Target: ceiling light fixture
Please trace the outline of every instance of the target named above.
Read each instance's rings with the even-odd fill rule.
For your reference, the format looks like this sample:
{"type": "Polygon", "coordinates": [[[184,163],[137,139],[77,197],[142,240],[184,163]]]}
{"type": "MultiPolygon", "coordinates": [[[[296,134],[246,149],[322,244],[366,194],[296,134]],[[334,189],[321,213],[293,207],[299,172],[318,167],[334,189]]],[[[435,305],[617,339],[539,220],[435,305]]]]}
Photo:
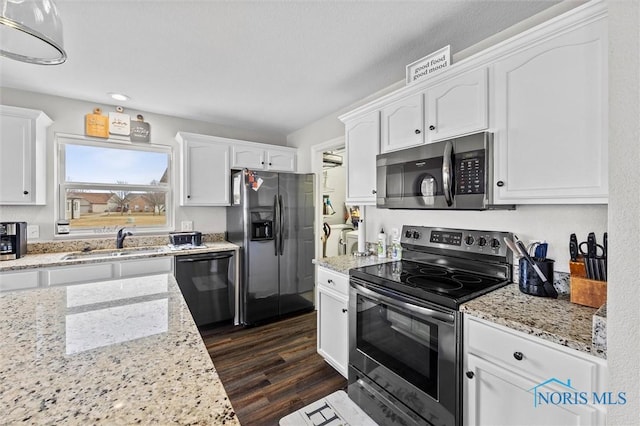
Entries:
{"type": "Polygon", "coordinates": [[[110,92],[109,91],[108,95],[115,100],[122,101],[127,101],[131,98],[128,96],[123,94],[110,92]]]}
{"type": "Polygon", "coordinates": [[[67,55],[63,47],[62,26],[54,0],[0,0],[0,55],[5,57],[24,62],[43,65],[55,65],[65,63],[67,55]]]}

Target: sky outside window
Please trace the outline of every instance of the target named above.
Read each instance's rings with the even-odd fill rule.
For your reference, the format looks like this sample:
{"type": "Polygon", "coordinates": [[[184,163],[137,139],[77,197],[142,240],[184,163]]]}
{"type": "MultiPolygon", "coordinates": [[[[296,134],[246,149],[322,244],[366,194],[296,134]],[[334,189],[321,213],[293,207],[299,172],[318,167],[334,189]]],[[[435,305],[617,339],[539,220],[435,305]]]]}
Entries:
{"type": "Polygon", "coordinates": [[[112,183],[123,182],[134,185],[138,184],[147,185],[154,181],[159,182],[168,167],[169,156],[165,153],[159,153],[126,149],[109,148],[66,144],[65,149],[65,177],[68,182],[112,183]]]}

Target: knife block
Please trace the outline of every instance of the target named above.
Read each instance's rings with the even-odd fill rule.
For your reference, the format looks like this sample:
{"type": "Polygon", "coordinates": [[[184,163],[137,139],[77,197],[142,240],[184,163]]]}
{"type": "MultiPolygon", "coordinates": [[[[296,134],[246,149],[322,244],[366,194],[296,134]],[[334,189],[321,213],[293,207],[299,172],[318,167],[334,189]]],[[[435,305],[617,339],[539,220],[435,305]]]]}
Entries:
{"type": "Polygon", "coordinates": [[[570,280],[570,301],[576,304],[583,305],[595,308],[600,308],[607,300],[607,281],[599,281],[571,275],[570,280]]]}

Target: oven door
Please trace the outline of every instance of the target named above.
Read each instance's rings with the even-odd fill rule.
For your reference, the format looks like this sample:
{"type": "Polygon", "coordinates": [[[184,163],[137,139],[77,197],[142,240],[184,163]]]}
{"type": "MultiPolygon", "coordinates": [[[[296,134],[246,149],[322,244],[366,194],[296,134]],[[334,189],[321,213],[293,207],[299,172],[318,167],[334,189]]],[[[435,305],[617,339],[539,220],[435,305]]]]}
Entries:
{"type": "Polygon", "coordinates": [[[349,320],[350,344],[349,396],[380,424],[416,424],[457,425],[459,417],[459,377],[457,363],[460,347],[456,332],[458,312],[435,308],[351,277],[349,320]]]}

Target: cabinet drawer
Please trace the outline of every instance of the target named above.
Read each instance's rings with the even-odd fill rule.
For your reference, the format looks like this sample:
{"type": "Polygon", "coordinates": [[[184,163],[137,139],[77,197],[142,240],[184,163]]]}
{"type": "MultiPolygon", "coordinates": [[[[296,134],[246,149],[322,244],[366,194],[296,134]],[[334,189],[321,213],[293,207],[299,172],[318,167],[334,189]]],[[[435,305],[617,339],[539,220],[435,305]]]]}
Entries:
{"type": "Polygon", "coordinates": [[[556,348],[541,339],[520,333],[501,326],[480,322],[471,318],[467,318],[465,331],[466,351],[510,369],[518,371],[541,381],[555,378],[564,382],[570,378],[573,387],[582,391],[598,391],[602,384],[598,377],[598,364],[595,360],[591,361],[579,356],[577,350],[556,348]]]}
{"type": "Polygon", "coordinates": [[[47,278],[47,282],[49,286],[89,282],[100,280],[107,280],[113,277],[113,263],[98,263],[100,264],[82,265],[76,265],[71,267],[67,267],[55,269],[46,270],[47,278]]]}
{"type": "Polygon", "coordinates": [[[38,287],[39,279],[39,271],[23,271],[25,272],[0,273],[0,291],[7,291],[25,289],[38,287]]]}
{"type": "Polygon", "coordinates": [[[319,267],[317,273],[317,281],[318,285],[321,285],[332,289],[340,293],[348,296],[349,292],[349,280],[348,276],[340,273],[323,268],[319,267]]]}
{"type": "Polygon", "coordinates": [[[120,263],[118,266],[120,268],[119,273],[119,277],[127,277],[139,275],[143,275],[169,273],[172,271],[173,256],[166,256],[164,257],[160,257],[141,260],[133,260],[120,263]]]}

